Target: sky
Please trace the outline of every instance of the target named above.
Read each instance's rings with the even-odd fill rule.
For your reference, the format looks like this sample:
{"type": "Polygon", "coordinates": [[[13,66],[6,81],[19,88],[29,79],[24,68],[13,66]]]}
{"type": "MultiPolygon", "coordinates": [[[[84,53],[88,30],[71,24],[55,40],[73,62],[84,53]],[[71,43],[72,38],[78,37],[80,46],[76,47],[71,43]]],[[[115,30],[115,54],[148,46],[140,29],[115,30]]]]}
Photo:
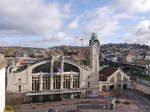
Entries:
{"type": "Polygon", "coordinates": [[[13,46],[36,47],[41,47],[45,48],[54,46],[65,45],[73,45],[71,46],[81,45],[81,37],[83,40],[84,46],[87,46],[92,32],[97,33],[99,40],[101,44],[112,43],[138,43],[143,44],[150,45],[150,0],[0,0],[0,46],[13,46]]]}

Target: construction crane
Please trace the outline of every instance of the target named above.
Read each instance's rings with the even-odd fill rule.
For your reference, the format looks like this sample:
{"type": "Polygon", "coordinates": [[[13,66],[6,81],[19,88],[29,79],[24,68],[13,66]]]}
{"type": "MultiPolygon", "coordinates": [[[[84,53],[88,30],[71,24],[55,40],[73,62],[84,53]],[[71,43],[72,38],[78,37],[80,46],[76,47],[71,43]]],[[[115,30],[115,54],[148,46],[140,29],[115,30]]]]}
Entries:
{"type": "Polygon", "coordinates": [[[83,47],[83,43],[84,39],[82,36],[80,39],[82,47],[83,47]]]}

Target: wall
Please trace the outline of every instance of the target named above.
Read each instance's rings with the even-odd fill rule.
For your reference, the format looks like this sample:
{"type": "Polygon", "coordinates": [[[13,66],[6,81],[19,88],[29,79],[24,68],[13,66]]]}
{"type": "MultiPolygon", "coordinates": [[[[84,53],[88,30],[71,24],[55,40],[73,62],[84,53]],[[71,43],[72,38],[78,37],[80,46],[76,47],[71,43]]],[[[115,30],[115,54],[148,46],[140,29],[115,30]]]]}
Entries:
{"type": "Polygon", "coordinates": [[[148,95],[150,95],[150,86],[148,86],[135,82],[133,82],[133,88],[144,93],[148,95]]]}
{"type": "Polygon", "coordinates": [[[32,81],[31,73],[30,69],[27,69],[23,71],[18,73],[8,73],[7,76],[7,91],[10,92],[19,92],[19,90],[18,86],[21,85],[21,92],[24,92],[31,91],[31,87],[33,86],[29,85],[33,83],[29,81],[32,81]],[[21,79],[20,81],[18,80],[21,79]]]}
{"type": "Polygon", "coordinates": [[[0,68],[0,90],[1,88],[0,93],[0,112],[3,112],[5,107],[5,68],[4,66],[1,70],[0,68]]]}

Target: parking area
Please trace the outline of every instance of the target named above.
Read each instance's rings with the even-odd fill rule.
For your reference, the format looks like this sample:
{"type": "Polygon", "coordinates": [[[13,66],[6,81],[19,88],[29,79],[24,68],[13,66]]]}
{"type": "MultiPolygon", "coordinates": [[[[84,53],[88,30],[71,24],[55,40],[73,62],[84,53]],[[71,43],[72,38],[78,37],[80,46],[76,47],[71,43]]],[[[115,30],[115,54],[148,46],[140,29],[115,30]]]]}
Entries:
{"type": "MultiPolygon", "coordinates": [[[[54,112],[112,112],[112,110],[107,110],[105,109],[106,99],[102,97],[95,97],[95,98],[77,99],[69,99],[62,101],[42,103],[26,104],[21,105],[17,105],[15,111],[13,112],[53,112],[52,110],[56,110],[54,112]]],[[[115,112],[144,112],[136,103],[133,99],[130,99],[125,96],[127,95],[125,95],[119,99],[120,101],[120,103],[115,104],[115,112]],[[129,104],[128,105],[123,102],[129,102],[129,104]]]]}

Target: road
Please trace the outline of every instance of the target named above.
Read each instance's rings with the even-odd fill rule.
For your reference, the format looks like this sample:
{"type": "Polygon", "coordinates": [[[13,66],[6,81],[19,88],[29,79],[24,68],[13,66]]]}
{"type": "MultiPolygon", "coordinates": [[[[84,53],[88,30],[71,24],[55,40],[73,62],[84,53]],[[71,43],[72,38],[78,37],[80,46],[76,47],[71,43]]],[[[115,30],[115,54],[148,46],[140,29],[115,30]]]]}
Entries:
{"type": "Polygon", "coordinates": [[[134,90],[128,90],[126,91],[126,95],[127,95],[129,99],[134,100],[136,103],[138,107],[139,105],[139,109],[140,108],[145,112],[150,112],[150,97],[149,97],[138,92],[134,90]]]}

